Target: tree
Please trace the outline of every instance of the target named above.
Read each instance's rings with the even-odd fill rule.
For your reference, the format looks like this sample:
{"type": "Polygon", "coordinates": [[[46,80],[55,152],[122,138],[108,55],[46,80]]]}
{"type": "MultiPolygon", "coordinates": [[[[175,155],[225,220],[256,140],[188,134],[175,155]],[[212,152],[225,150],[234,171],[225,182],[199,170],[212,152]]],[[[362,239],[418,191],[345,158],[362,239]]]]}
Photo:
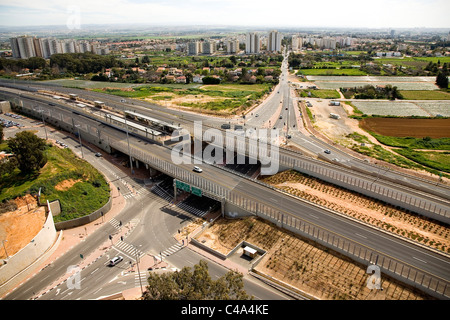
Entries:
{"type": "Polygon", "coordinates": [[[446,74],[442,72],[440,72],[437,74],[436,81],[436,85],[443,89],[447,89],[449,84],[449,82],[448,78],[446,74]]]}
{"type": "Polygon", "coordinates": [[[46,145],[45,140],[37,137],[36,135],[29,131],[24,131],[16,134],[14,138],[10,138],[7,140],[7,144],[12,153],[14,154],[17,160],[18,166],[22,173],[31,173],[36,171],[43,167],[46,164],[47,160],[46,156],[44,152],[46,145]]]}
{"type": "Polygon", "coordinates": [[[144,300],[241,300],[252,299],[246,293],[243,288],[243,275],[235,271],[231,271],[215,281],[211,279],[206,261],[201,260],[198,264],[194,265],[193,270],[189,267],[184,267],[182,270],[171,273],[165,273],[161,274],[151,273],[148,279],[148,285],[143,295],[144,300]]]}

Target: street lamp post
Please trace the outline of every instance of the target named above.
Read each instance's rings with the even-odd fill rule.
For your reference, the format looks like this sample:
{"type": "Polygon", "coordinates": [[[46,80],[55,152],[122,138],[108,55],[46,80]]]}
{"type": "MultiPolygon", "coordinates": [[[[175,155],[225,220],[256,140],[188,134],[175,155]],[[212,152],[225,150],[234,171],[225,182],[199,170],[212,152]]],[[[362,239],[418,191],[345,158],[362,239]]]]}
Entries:
{"type": "Polygon", "coordinates": [[[132,158],[130,148],[129,138],[128,127],[126,117],[126,112],[124,117],[125,121],[126,133],[127,138],[128,150],[130,161],[130,165],[131,173],[133,176],[134,172],[133,169],[132,158]]]}
{"type": "Polygon", "coordinates": [[[80,146],[82,157],[83,158],[84,158],[83,149],[82,147],[81,136],[79,128],[80,128],[80,125],[75,125],[76,129],[77,127],[78,133],[78,134],[80,146]]]}
{"type": "Polygon", "coordinates": [[[44,127],[45,134],[46,136],[46,140],[48,140],[48,137],[46,128],[43,112],[45,111],[41,108],[37,110],[40,114],[41,113],[42,120],[44,127]]]}
{"type": "Polygon", "coordinates": [[[7,259],[8,258],[9,260],[9,258],[6,248],[4,244],[4,242],[8,242],[8,240],[2,240],[2,242],[7,259]]]}
{"type": "Polygon", "coordinates": [[[141,276],[140,277],[139,261],[138,251],[136,246],[132,246],[135,248],[136,264],[137,264],[138,275],[141,291],[142,296],[144,292],[143,291],[141,276]]]}

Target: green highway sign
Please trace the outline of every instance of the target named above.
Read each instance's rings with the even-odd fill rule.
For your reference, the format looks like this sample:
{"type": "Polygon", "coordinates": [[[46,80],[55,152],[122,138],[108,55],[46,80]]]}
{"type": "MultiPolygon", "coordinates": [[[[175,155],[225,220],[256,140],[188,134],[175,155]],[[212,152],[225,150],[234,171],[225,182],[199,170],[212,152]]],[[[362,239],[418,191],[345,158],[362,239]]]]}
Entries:
{"type": "Polygon", "coordinates": [[[202,190],[199,188],[191,186],[188,184],[184,182],[177,180],[175,180],[175,184],[176,188],[187,192],[191,192],[191,193],[200,197],[202,196],[202,190]]]}
{"type": "Polygon", "coordinates": [[[187,192],[191,192],[191,189],[190,185],[185,183],[181,181],[176,180],[176,186],[177,188],[187,192]]]}
{"type": "Polygon", "coordinates": [[[192,194],[193,194],[200,197],[202,196],[202,191],[201,189],[196,187],[192,187],[191,190],[192,194]]]}

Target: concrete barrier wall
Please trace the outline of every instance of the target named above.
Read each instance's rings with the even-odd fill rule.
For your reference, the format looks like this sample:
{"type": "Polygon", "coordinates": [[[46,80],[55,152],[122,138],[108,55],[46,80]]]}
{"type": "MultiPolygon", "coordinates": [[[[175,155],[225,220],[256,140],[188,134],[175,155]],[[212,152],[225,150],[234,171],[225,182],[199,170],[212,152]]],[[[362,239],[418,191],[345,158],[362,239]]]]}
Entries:
{"type": "Polygon", "coordinates": [[[112,205],[112,198],[110,197],[107,203],[101,208],[90,214],[79,218],[66,221],[59,222],[55,224],[56,231],[73,228],[87,224],[98,219],[102,217],[102,213],[105,214],[111,209],[112,205]]]}
{"type": "Polygon", "coordinates": [[[32,264],[48,250],[53,246],[57,237],[57,232],[53,220],[53,216],[50,210],[49,211],[46,220],[41,230],[30,242],[30,243],[8,259],[6,264],[3,265],[0,269],[0,286],[2,286],[12,278],[24,270],[32,264]]]}

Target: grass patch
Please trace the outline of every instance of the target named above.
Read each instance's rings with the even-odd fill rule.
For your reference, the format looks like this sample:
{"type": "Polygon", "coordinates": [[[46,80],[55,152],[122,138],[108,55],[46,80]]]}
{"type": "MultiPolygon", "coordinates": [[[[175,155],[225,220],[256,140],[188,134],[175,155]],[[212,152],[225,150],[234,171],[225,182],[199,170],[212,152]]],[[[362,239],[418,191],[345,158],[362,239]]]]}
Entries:
{"type": "Polygon", "coordinates": [[[408,149],[398,149],[394,151],[413,161],[421,164],[427,167],[446,172],[450,174],[450,152],[432,152],[428,151],[428,152],[419,151],[408,149]]]}
{"type": "Polygon", "coordinates": [[[406,148],[415,149],[443,150],[450,150],[450,138],[431,138],[427,137],[423,138],[405,137],[398,137],[386,136],[370,132],[378,141],[386,145],[394,147],[406,148]]]}
{"type": "Polygon", "coordinates": [[[403,97],[404,99],[409,100],[450,100],[450,94],[446,92],[437,90],[403,90],[399,92],[403,97]]]}
{"type": "Polygon", "coordinates": [[[37,174],[24,175],[17,169],[10,174],[5,175],[1,177],[0,188],[0,201],[4,201],[28,194],[36,194],[41,188],[41,202],[51,201],[60,199],[62,213],[54,218],[55,222],[69,220],[89,214],[103,206],[108,201],[110,194],[110,189],[108,184],[101,173],[99,172],[87,162],[78,158],[70,149],[63,149],[53,146],[49,146],[45,152],[48,159],[47,163],[37,174]],[[54,187],[59,183],[66,180],[81,180],[66,190],[58,190],[54,187]]]}
{"type": "Polygon", "coordinates": [[[327,99],[339,99],[340,97],[339,93],[335,90],[324,89],[321,89],[317,90],[300,90],[299,93],[301,97],[312,97],[316,98],[327,99]],[[312,95],[309,96],[308,92],[312,95]]]}
{"type": "Polygon", "coordinates": [[[312,113],[308,107],[306,107],[306,112],[312,124],[313,122],[314,124],[315,120],[314,117],[312,113]]]}
{"type": "Polygon", "coordinates": [[[203,109],[214,111],[232,110],[241,107],[245,102],[241,100],[225,99],[223,100],[211,101],[204,103],[181,103],[182,107],[183,106],[194,108],[203,109]]]}

